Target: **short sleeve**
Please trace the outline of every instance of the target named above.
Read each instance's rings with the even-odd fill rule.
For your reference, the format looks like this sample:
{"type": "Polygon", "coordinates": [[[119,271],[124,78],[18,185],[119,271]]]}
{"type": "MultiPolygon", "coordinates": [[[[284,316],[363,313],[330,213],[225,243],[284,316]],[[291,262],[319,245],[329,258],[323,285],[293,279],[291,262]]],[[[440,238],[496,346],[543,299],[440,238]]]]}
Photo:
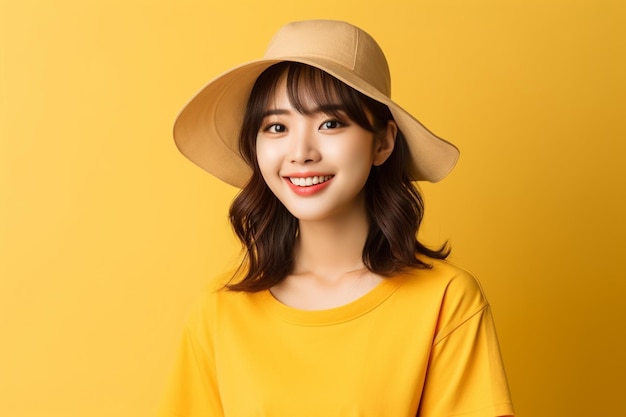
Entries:
{"type": "Polygon", "coordinates": [[[209,329],[206,325],[206,318],[203,314],[202,309],[197,308],[185,329],[169,385],[161,405],[159,417],[187,417],[206,416],[217,417],[224,416],[217,386],[214,358],[209,329]]]}
{"type": "Polygon", "coordinates": [[[514,413],[490,307],[486,303],[477,311],[472,313],[436,340],[433,347],[418,416],[425,417],[461,416],[466,417],[492,417],[514,415],[514,413]]]}

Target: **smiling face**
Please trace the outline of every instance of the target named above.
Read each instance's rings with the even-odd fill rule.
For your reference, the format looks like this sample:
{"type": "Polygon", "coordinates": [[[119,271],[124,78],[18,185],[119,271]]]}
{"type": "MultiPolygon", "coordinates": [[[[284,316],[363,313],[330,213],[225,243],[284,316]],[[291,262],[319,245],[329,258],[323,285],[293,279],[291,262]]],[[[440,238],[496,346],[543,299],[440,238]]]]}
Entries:
{"type": "Polygon", "coordinates": [[[366,130],[347,117],[340,105],[318,106],[312,102],[306,103],[308,109],[307,114],[300,113],[289,101],[286,88],[286,81],[284,77],[279,83],[261,124],[256,143],[257,159],[261,173],[268,187],[295,217],[301,220],[319,220],[323,218],[348,214],[353,210],[362,210],[364,202],[361,193],[375,159],[374,134],[366,130]]]}
{"type": "Polygon", "coordinates": [[[364,206],[363,190],[372,166],[382,164],[393,149],[396,127],[393,121],[374,119],[371,112],[366,111],[357,93],[321,71],[297,64],[290,64],[289,71],[283,70],[274,74],[274,79],[264,97],[258,118],[254,154],[258,168],[267,186],[291,213],[300,220],[319,220],[348,215],[358,210],[363,214],[364,206]]]}

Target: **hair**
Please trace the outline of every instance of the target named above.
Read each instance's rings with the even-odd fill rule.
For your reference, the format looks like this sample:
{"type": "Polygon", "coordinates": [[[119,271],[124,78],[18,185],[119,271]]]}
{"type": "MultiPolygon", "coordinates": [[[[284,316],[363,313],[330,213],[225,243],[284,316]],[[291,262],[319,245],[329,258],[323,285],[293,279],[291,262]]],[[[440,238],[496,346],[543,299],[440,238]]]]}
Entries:
{"type": "MultiPolygon", "coordinates": [[[[261,175],[256,155],[256,139],[264,116],[280,80],[286,77],[288,99],[293,107],[302,114],[309,114],[312,107],[325,108],[340,103],[342,111],[353,121],[376,136],[385,134],[388,123],[393,117],[387,106],[366,96],[321,70],[301,63],[281,62],[266,69],[258,78],[251,92],[241,130],[239,143],[241,155],[253,171],[251,177],[232,203],[229,214],[233,230],[242,243],[245,256],[238,272],[244,272],[243,277],[227,285],[230,290],[253,292],[268,289],[282,281],[292,270],[294,264],[293,249],[298,233],[298,221],[269,189],[261,175]]],[[[423,198],[408,174],[409,160],[408,146],[402,132],[398,131],[393,152],[381,166],[373,166],[365,185],[365,202],[369,220],[369,229],[362,255],[363,264],[372,272],[388,277],[411,268],[431,268],[430,264],[419,259],[418,254],[437,259],[445,259],[450,251],[446,242],[439,249],[430,249],[419,242],[417,235],[424,213],[423,198]]]]}

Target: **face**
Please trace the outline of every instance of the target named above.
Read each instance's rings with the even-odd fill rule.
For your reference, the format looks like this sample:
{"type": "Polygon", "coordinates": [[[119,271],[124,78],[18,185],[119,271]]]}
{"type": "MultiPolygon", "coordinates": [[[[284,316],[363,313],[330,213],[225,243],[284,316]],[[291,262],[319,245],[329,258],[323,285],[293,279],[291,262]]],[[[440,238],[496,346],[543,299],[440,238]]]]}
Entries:
{"type": "Polygon", "coordinates": [[[257,136],[256,151],[260,171],[268,187],[293,215],[301,221],[315,221],[337,218],[364,210],[363,188],[373,165],[383,164],[393,147],[394,129],[389,129],[388,136],[392,139],[375,140],[374,135],[349,119],[342,111],[325,111],[311,103],[312,110],[306,114],[299,113],[289,101],[286,90],[286,83],[283,79],[278,84],[257,136]]]}

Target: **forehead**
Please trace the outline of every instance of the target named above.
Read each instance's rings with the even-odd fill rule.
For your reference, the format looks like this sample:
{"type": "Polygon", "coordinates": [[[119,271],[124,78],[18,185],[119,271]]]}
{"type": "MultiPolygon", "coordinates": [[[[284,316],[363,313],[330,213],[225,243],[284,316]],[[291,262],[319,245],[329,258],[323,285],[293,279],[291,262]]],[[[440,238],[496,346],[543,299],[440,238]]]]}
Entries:
{"type": "Polygon", "coordinates": [[[335,107],[344,105],[345,101],[342,97],[340,89],[339,81],[327,74],[314,68],[288,67],[278,75],[267,92],[268,99],[265,107],[267,109],[275,107],[291,107],[302,113],[308,113],[320,108],[331,106],[335,107]]]}

